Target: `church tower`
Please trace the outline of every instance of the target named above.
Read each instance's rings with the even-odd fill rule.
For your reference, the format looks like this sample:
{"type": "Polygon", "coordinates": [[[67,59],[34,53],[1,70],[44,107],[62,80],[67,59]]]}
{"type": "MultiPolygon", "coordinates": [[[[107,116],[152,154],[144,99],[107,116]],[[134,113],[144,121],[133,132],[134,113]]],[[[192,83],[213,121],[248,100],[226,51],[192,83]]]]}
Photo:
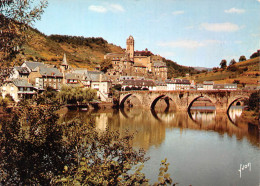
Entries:
{"type": "Polygon", "coordinates": [[[131,61],[134,61],[134,40],[133,36],[130,35],[127,40],[126,43],[126,52],[129,57],[131,61]]]}
{"type": "Polygon", "coordinates": [[[69,67],[67,61],[65,52],[64,55],[62,63],[60,67],[60,68],[63,73],[67,70],[68,70],[69,67]]]}

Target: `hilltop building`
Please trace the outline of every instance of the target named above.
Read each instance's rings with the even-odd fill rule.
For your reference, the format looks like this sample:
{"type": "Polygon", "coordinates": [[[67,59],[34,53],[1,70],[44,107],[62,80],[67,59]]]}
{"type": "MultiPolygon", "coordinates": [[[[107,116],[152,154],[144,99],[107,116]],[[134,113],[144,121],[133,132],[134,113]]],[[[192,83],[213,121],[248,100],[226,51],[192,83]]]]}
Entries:
{"type": "Polygon", "coordinates": [[[104,56],[104,60],[105,59],[111,60],[113,68],[108,70],[106,74],[109,78],[110,79],[115,83],[119,81],[120,76],[139,76],[144,77],[148,79],[160,80],[164,80],[163,81],[167,79],[167,68],[166,63],[163,62],[163,58],[159,55],[155,55],[151,52],[146,49],[143,51],[136,51],[134,50],[134,46],[135,42],[133,36],[129,36],[126,41],[126,48],[125,53],[109,53],[104,56]]]}

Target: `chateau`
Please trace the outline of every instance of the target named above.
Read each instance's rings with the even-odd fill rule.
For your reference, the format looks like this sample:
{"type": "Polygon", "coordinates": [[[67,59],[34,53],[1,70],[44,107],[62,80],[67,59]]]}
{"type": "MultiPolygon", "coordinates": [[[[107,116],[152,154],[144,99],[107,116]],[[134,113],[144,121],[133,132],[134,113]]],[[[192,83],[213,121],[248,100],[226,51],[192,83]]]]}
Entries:
{"type": "Polygon", "coordinates": [[[115,82],[119,81],[121,75],[122,76],[138,76],[143,77],[147,79],[159,80],[163,81],[167,79],[167,68],[166,63],[164,63],[161,56],[157,55],[155,55],[151,52],[146,49],[143,51],[135,51],[134,48],[134,41],[135,43],[133,36],[129,36],[126,41],[126,48],[125,53],[109,53],[104,56],[104,59],[111,60],[112,62],[113,68],[108,70],[106,74],[108,78],[115,82]]]}

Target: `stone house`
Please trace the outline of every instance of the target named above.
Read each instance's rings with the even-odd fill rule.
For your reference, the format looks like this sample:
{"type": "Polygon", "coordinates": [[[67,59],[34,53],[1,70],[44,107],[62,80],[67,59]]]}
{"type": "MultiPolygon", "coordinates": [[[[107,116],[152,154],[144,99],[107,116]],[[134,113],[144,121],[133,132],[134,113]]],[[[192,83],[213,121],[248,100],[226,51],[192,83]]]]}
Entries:
{"type": "Polygon", "coordinates": [[[27,79],[30,73],[29,69],[25,67],[20,67],[16,66],[18,67],[13,67],[13,70],[12,68],[11,72],[9,76],[9,79],[27,79]]]}
{"type": "Polygon", "coordinates": [[[141,90],[156,90],[156,85],[154,81],[152,80],[124,80],[122,84],[122,90],[127,90],[129,88],[133,88],[141,90]]]}
{"type": "Polygon", "coordinates": [[[30,83],[32,83],[37,89],[42,90],[48,88],[46,87],[50,87],[56,90],[60,90],[63,83],[63,75],[57,68],[53,68],[44,66],[38,66],[31,72],[28,78],[30,83]]]}
{"type": "Polygon", "coordinates": [[[212,81],[204,81],[203,84],[203,90],[213,90],[213,88],[214,82],[212,81]]]}
{"type": "Polygon", "coordinates": [[[167,90],[189,90],[190,88],[191,83],[190,82],[189,80],[181,79],[173,79],[171,80],[167,80],[165,81],[167,85],[167,90]]]}
{"type": "Polygon", "coordinates": [[[3,99],[8,94],[10,94],[14,100],[16,102],[20,101],[22,98],[26,98],[28,99],[33,97],[36,93],[32,84],[28,83],[28,81],[24,79],[16,79],[14,80],[8,81],[4,83],[2,87],[1,87],[3,99]]]}

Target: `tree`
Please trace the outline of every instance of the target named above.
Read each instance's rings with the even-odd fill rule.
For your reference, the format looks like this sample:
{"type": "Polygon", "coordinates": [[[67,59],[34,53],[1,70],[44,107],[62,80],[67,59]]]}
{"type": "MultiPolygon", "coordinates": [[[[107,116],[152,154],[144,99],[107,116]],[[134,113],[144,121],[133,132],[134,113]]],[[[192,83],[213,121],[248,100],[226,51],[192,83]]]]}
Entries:
{"type": "Polygon", "coordinates": [[[260,56],[260,50],[256,50],[258,51],[254,53],[250,56],[250,59],[252,59],[260,56]]]}
{"type": "Polygon", "coordinates": [[[225,69],[227,66],[227,62],[224,58],[220,63],[220,67],[223,69],[225,69]]]}
{"type": "MultiPolygon", "coordinates": [[[[83,122],[76,118],[69,121],[59,121],[59,117],[56,113],[58,107],[35,107],[24,104],[12,111],[9,116],[0,120],[0,183],[4,185],[46,185],[63,183],[69,185],[83,184],[84,185],[129,185],[147,183],[149,182],[141,172],[142,166],[139,166],[132,175],[129,171],[136,165],[142,163],[147,160],[145,153],[142,149],[137,150],[132,147],[132,141],[134,136],[130,133],[120,134],[116,131],[112,132],[108,129],[102,133],[96,130],[93,120],[90,117],[88,123],[83,122]]],[[[173,182],[167,173],[169,164],[164,161],[160,170],[159,185],[173,182]]]]}
{"type": "Polygon", "coordinates": [[[246,58],[243,54],[241,57],[240,55],[239,62],[246,61],[246,58]]]}
{"type": "Polygon", "coordinates": [[[26,31],[35,21],[40,19],[42,13],[47,6],[47,1],[45,0],[9,0],[1,1],[0,8],[1,13],[0,20],[1,39],[0,40],[0,62],[9,62],[15,55],[19,53],[21,46],[25,41],[27,37],[26,31]],[[39,6],[35,6],[38,2],[39,6]]]}
{"type": "Polygon", "coordinates": [[[49,184],[53,176],[58,174],[63,169],[66,155],[62,139],[62,127],[57,123],[59,116],[54,112],[58,109],[55,107],[34,107],[24,105],[12,110],[8,117],[1,118],[0,123],[1,127],[0,132],[0,183],[4,185],[44,185],[49,184]]]}
{"type": "Polygon", "coordinates": [[[74,88],[70,86],[62,86],[61,91],[59,92],[57,96],[63,104],[67,104],[88,103],[88,102],[94,100],[92,99],[96,99],[97,94],[96,90],[88,88],[74,87],[74,88]]]}
{"type": "Polygon", "coordinates": [[[235,59],[232,59],[229,64],[229,66],[236,64],[236,63],[235,59]]]}
{"type": "Polygon", "coordinates": [[[249,102],[248,104],[249,110],[256,111],[259,115],[259,111],[260,103],[259,105],[260,101],[260,91],[258,91],[256,92],[251,94],[249,98],[249,102]]]}

